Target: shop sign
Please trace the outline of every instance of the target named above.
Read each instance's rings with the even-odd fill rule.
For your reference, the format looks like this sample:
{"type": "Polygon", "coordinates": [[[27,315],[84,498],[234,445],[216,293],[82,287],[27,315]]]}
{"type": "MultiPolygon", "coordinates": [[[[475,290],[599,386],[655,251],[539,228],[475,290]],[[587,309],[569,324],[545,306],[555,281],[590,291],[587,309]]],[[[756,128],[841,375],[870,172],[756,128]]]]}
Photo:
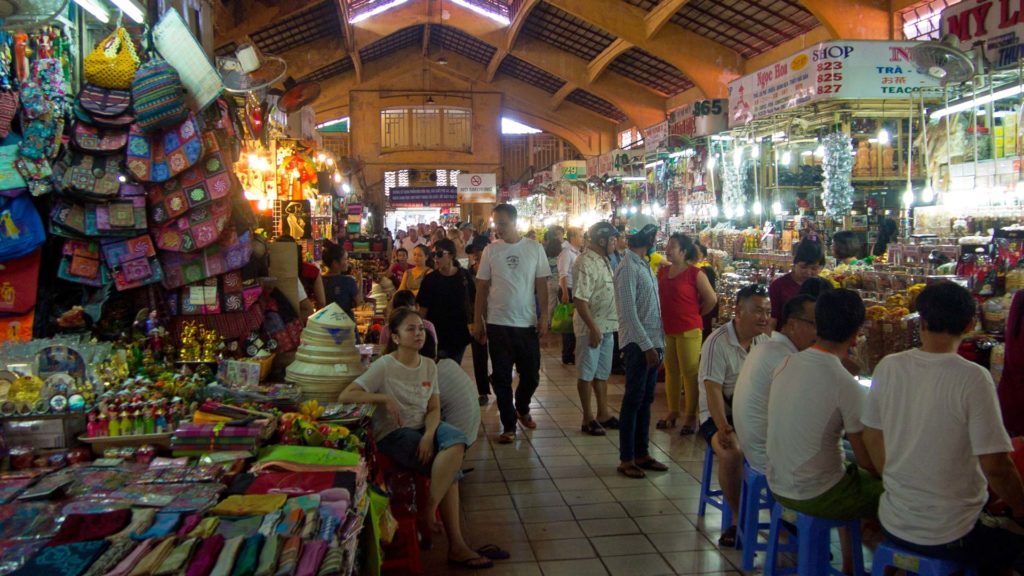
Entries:
{"type": "Polygon", "coordinates": [[[496,175],[492,173],[461,173],[457,176],[458,198],[459,204],[474,203],[494,203],[496,200],[496,175]]]}
{"type": "Polygon", "coordinates": [[[726,115],[728,108],[728,99],[712,99],[693,102],[673,111],[670,115],[668,123],[668,134],[689,138],[706,136],[724,132],[728,128],[726,115]]]}
{"type": "Polygon", "coordinates": [[[456,206],[458,197],[457,188],[450,186],[444,187],[393,187],[390,191],[389,205],[393,208],[419,208],[423,207],[444,208],[456,206]]]}
{"type": "Polygon", "coordinates": [[[960,49],[969,52],[980,42],[984,42],[985,55],[995,70],[1018,66],[1018,59],[1024,56],[1024,2],[1020,0],[980,0],[972,2],[965,1],[946,8],[941,15],[941,30],[943,35],[952,34],[958,38],[960,49]]]}
{"type": "Polygon", "coordinates": [[[917,93],[942,94],[942,89],[938,80],[919,70],[910,57],[910,48],[920,43],[911,41],[837,41],[817,44],[786,59],[729,83],[729,127],[741,125],[802,104],[832,100],[908,98],[917,93]]]}
{"type": "Polygon", "coordinates": [[[654,125],[647,127],[644,131],[644,139],[645,151],[649,152],[654,151],[665,142],[669,134],[668,125],[668,121],[663,121],[654,125]]]}
{"type": "Polygon", "coordinates": [[[567,180],[572,181],[580,179],[585,179],[587,176],[587,168],[586,161],[564,161],[555,164],[551,169],[556,180],[567,180]]]}

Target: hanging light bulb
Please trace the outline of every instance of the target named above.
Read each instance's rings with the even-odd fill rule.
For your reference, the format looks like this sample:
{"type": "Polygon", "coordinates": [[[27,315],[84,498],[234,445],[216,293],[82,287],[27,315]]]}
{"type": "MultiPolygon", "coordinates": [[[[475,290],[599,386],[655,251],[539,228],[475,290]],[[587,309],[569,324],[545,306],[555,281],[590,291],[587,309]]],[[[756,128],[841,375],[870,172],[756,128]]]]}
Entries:
{"type": "Polygon", "coordinates": [[[889,131],[884,126],[879,130],[877,138],[879,144],[885,145],[889,144],[891,139],[889,131]]]}
{"type": "Polygon", "coordinates": [[[318,162],[323,163],[325,162],[327,157],[324,153],[318,153],[317,158],[318,162]]]}
{"type": "Polygon", "coordinates": [[[755,201],[752,206],[752,210],[755,215],[760,216],[762,213],[762,208],[763,208],[761,203],[760,200],[755,200],[755,201]]]}
{"type": "Polygon", "coordinates": [[[922,190],[921,197],[921,203],[931,203],[934,199],[934,189],[929,185],[922,190]]]}
{"type": "Polygon", "coordinates": [[[751,148],[751,156],[754,160],[755,159],[759,158],[760,152],[759,146],[755,145],[754,144],[751,148]]]}
{"type": "Polygon", "coordinates": [[[342,189],[343,193],[347,194],[351,193],[351,189],[350,184],[346,183],[342,185],[342,189]]]}
{"type": "Polygon", "coordinates": [[[736,214],[737,218],[743,218],[745,215],[745,207],[741,205],[736,208],[736,214]]]}
{"type": "Polygon", "coordinates": [[[908,186],[902,197],[903,204],[906,209],[912,207],[914,200],[914,196],[912,188],[908,186]]]}
{"type": "Polygon", "coordinates": [[[341,174],[337,173],[335,173],[333,177],[334,182],[339,184],[342,182],[342,178],[341,174]]]}
{"type": "Polygon", "coordinates": [[[791,165],[792,159],[792,152],[788,149],[782,153],[781,161],[780,163],[785,166],[791,165]]]}
{"type": "Polygon", "coordinates": [[[777,215],[781,213],[782,211],[782,207],[781,202],[776,201],[772,205],[772,211],[773,215],[777,215]]]}

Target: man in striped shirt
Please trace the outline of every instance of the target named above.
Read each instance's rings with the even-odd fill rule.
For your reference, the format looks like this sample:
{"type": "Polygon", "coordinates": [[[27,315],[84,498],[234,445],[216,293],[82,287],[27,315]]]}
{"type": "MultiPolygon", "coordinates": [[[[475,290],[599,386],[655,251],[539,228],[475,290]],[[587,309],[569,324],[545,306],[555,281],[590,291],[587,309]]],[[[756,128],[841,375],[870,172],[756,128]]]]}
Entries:
{"type": "Polygon", "coordinates": [[[721,546],[736,546],[736,521],[738,517],[743,461],[743,455],[733,427],[732,410],[732,397],[741,368],[749,350],[771,333],[771,305],[766,288],[756,283],[740,289],[737,294],[735,316],[733,320],[713,331],[702,346],[698,375],[700,389],[699,406],[700,433],[712,447],[718,460],[718,478],[726,499],[732,510],[733,525],[724,531],[719,540],[721,546]]]}

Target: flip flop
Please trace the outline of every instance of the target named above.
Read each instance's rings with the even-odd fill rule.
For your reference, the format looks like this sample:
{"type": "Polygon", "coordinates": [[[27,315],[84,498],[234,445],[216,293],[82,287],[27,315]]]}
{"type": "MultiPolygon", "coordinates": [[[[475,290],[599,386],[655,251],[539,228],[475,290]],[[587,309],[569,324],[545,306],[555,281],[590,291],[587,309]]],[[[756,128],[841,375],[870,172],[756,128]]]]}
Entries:
{"type": "Polygon", "coordinates": [[[492,560],[483,556],[478,556],[470,558],[462,560],[448,559],[448,564],[456,567],[472,569],[485,569],[493,567],[494,564],[492,560]]]}
{"type": "Polygon", "coordinates": [[[646,473],[635,465],[625,466],[621,465],[617,467],[617,472],[622,475],[630,478],[637,479],[641,479],[646,477],[646,473]]]}
{"type": "Polygon", "coordinates": [[[682,436],[693,435],[696,431],[695,427],[686,425],[685,425],[680,428],[679,435],[682,436]]]}
{"type": "Polygon", "coordinates": [[[604,428],[595,420],[593,420],[588,423],[581,426],[581,431],[588,434],[592,436],[605,436],[606,432],[604,428]]]}
{"type": "Polygon", "coordinates": [[[476,549],[476,552],[483,557],[493,560],[502,560],[509,559],[511,556],[509,552],[493,544],[488,544],[476,549]]]}
{"type": "Polygon", "coordinates": [[[722,547],[735,547],[737,540],[737,526],[731,526],[723,532],[718,540],[719,545],[722,547]]]}
{"type": "Polygon", "coordinates": [[[615,417],[611,417],[606,420],[602,422],[600,422],[601,426],[607,429],[617,430],[620,424],[619,420],[615,417]]]}
{"type": "Polygon", "coordinates": [[[668,470],[668,466],[652,458],[648,458],[641,461],[637,461],[635,465],[640,468],[646,470],[656,471],[663,472],[668,470]]]}
{"type": "Polygon", "coordinates": [[[656,424],[656,429],[662,430],[672,428],[674,428],[676,424],[676,419],[659,419],[656,424]]]}

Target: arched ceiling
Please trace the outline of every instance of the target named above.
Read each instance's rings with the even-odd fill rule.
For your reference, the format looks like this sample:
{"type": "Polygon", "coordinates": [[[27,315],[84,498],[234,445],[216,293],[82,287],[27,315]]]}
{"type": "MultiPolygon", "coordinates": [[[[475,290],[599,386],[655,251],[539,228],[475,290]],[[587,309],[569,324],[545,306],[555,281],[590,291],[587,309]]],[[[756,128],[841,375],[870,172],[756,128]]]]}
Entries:
{"type": "Polygon", "coordinates": [[[589,140],[600,139],[624,120],[644,128],[663,120],[671,99],[725,96],[728,82],[746,72],[746,62],[815,29],[824,28],[831,38],[888,38],[892,32],[889,0],[407,0],[377,14],[366,14],[395,0],[215,0],[215,36],[218,54],[230,54],[238,44],[250,38],[263,52],[285,57],[291,78],[325,82],[325,91],[316,104],[319,120],[345,115],[348,90],[382,86],[420,86],[409,78],[419,76],[429,87],[430,79],[444,74],[474,89],[502,90],[512,116],[554,132],[576,125],[589,140]],[[466,5],[499,15],[489,19],[466,5]],[[382,61],[403,64],[380,67],[382,61]]]}

